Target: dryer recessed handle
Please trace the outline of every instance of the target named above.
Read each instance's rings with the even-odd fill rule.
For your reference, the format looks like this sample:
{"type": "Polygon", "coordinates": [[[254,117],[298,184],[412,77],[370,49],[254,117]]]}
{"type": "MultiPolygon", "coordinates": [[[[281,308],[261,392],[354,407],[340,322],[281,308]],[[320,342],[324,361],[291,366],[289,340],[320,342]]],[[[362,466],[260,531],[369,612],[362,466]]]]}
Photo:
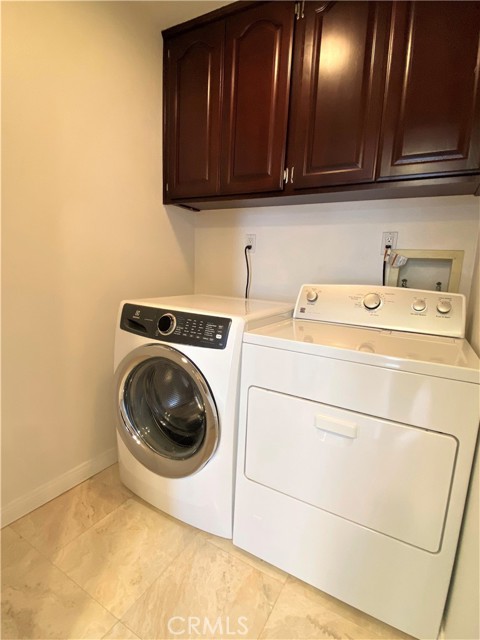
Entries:
{"type": "Polygon", "coordinates": [[[357,438],[357,427],[356,423],[336,418],[332,418],[331,416],[325,416],[321,414],[317,414],[315,417],[315,421],[314,425],[317,429],[338,435],[350,438],[357,438]]]}

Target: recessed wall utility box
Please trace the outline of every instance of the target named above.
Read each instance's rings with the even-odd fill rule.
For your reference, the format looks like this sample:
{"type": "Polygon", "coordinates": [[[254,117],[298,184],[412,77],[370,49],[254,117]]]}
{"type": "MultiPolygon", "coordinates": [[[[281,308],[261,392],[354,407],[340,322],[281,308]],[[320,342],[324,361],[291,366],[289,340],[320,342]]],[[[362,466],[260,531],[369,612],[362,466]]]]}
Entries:
{"type": "Polygon", "coordinates": [[[458,292],[462,270],[464,251],[456,250],[411,250],[397,249],[396,253],[407,258],[407,263],[398,269],[390,267],[387,282],[388,286],[405,286],[409,288],[454,292],[458,292]]]}

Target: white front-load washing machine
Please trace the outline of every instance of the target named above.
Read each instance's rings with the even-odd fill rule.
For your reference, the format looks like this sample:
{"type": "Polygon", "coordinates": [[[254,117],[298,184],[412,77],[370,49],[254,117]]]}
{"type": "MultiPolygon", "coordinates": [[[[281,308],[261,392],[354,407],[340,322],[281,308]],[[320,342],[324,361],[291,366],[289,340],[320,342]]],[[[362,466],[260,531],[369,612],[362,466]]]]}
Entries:
{"type": "Polygon", "coordinates": [[[294,304],[203,295],[187,295],[152,299],[132,300],[121,302],[116,332],[114,365],[117,415],[117,436],[120,476],[124,484],[143,499],[172,516],[210,533],[228,538],[232,538],[234,477],[235,471],[237,417],[241,345],[245,328],[254,328],[291,316],[294,304]]]}
{"type": "Polygon", "coordinates": [[[333,285],[304,285],[298,297],[294,318],[244,333],[233,543],[341,600],[418,638],[436,638],[439,633],[460,531],[479,425],[479,360],[464,337],[465,298],[458,294],[391,287],[333,285]]]}

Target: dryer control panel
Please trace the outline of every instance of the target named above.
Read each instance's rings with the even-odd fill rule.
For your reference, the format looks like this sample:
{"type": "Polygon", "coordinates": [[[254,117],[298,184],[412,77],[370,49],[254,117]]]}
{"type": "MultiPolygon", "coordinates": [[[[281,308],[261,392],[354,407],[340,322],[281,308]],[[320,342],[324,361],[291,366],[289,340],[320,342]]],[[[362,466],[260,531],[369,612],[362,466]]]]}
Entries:
{"type": "Polygon", "coordinates": [[[306,284],[300,288],[293,317],[309,320],[418,333],[463,338],[465,334],[466,311],[465,298],[462,294],[384,286],[366,285],[336,285],[306,284]]]}
{"type": "Polygon", "coordinates": [[[227,343],[231,322],[231,318],[143,306],[126,303],[122,310],[120,326],[123,330],[163,342],[217,349],[224,349],[227,343]]]}

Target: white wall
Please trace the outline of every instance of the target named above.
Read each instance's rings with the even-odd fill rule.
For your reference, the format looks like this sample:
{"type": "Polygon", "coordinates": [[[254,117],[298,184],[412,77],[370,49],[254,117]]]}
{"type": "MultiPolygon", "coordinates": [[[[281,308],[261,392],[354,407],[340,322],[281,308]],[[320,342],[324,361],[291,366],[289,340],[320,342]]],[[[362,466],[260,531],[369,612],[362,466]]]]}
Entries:
{"type": "Polygon", "coordinates": [[[195,248],[195,288],[196,292],[242,295],[245,285],[245,263],[243,251],[246,233],[256,233],[256,253],[251,256],[253,275],[251,290],[251,297],[285,300],[295,298],[301,284],[307,282],[338,283],[380,283],[382,266],[381,243],[383,231],[398,231],[398,247],[406,249],[456,249],[465,251],[461,289],[462,293],[469,295],[476,247],[479,214],[478,201],[474,196],[460,196],[342,203],[203,212],[196,214],[195,248]]]}
{"type": "MultiPolygon", "coordinates": [[[[193,218],[180,210],[162,207],[161,125],[162,41],[159,28],[164,12],[157,2],[155,19],[142,13],[141,2],[2,2],[2,54],[3,304],[2,522],[9,522],[111,463],[116,458],[113,411],[112,358],[117,308],[121,299],[193,291],[193,218]]],[[[175,23],[175,3],[168,3],[164,27],[175,23]]],[[[196,14],[212,8],[209,3],[195,3],[196,14]]]]}

